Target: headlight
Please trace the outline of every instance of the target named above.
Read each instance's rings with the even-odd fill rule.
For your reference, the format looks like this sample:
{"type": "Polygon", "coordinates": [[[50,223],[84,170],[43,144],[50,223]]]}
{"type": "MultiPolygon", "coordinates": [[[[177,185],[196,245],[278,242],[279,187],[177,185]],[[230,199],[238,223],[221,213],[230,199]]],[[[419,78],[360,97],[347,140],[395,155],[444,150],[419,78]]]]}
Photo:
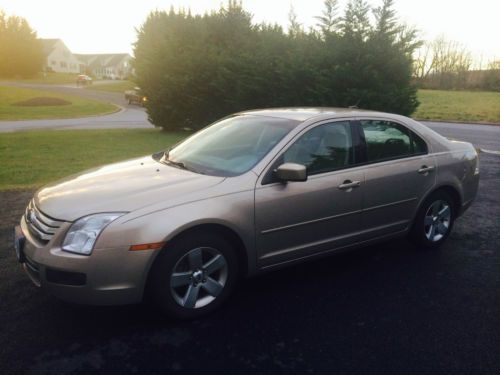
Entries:
{"type": "Polygon", "coordinates": [[[66,234],[62,247],[62,250],[78,254],[89,255],[92,251],[93,247],[98,236],[107,225],[126,213],[102,213],[86,216],[74,222],[66,234]]]}

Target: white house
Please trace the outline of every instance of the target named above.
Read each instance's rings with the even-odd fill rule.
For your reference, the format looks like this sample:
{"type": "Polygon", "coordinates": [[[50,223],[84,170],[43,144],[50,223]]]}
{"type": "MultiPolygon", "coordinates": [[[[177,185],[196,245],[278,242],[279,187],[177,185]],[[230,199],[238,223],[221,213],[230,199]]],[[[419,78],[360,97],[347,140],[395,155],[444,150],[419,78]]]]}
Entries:
{"type": "Polygon", "coordinates": [[[46,59],[44,66],[44,71],[49,71],[66,73],[87,74],[91,75],[97,78],[120,79],[125,79],[131,74],[132,70],[130,63],[132,58],[128,53],[116,54],[74,54],[69,50],[61,39],[39,39],[41,40],[46,59]]]}
{"type": "Polygon", "coordinates": [[[84,69],[83,65],[67,47],[61,39],[41,39],[43,48],[46,58],[44,66],[44,71],[48,71],[68,73],[83,73],[84,69]]]}
{"type": "Polygon", "coordinates": [[[132,70],[130,63],[132,58],[129,54],[125,53],[119,54],[75,54],[76,57],[85,64],[87,74],[89,74],[97,78],[118,79],[124,79],[128,77],[132,70]]]}

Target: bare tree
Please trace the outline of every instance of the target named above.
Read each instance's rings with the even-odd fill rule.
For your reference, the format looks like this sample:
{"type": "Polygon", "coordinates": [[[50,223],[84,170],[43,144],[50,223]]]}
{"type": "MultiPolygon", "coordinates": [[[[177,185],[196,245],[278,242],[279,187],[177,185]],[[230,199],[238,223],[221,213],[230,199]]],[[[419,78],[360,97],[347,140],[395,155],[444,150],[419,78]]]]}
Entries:
{"type": "Polygon", "coordinates": [[[433,58],[432,42],[427,41],[418,49],[416,51],[414,57],[414,77],[418,79],[423,79],[429,76],[430,72],[434,70],[435,61],[433,58]]]}
{"type": "Polygon", "coordinates": [[[467,73],[471,70],[473,62],[472,54],[462,45],[456,41],[448,40],[442,35],[433,41],[425,43],[415,54],[414,75],[417,79],[433,86],[437,85],[441,88],[459,87],[464,85],[467,73]]]}

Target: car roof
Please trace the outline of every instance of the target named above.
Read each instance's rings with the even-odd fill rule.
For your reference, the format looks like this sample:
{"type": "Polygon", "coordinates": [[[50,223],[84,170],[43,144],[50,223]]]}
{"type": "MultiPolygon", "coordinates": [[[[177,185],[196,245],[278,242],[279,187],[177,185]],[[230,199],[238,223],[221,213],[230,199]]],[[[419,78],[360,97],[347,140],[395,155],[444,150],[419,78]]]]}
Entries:
{"type": "Polygon", "coordinates": [[[319,116],[324,117],[342,117],[349,116],[347,117],[366,116],[378,116],[383,115],[392,117],[396,115],[386,113],[368,110],[364,110],[355,108],[345,108],[323,107],[285,107],[281,108],[258,109],[240,112],[239,115],[250,115],[283,118],[302,122],[319,116]]]}

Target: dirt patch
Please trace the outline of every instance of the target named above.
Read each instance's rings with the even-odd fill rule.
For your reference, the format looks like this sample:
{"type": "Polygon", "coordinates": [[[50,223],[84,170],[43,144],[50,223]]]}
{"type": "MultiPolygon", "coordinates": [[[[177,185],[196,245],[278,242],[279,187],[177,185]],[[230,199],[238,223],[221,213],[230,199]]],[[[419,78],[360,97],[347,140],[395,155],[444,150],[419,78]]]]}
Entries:
{"type": "Polygon", "coordinates": [[[27,107],[34,106],[32,107],[41,106],[57,106],[68,105],[72,104],[71,102],[60,98],[52,97],[36,97],[30,99],[18,102],[13,104],[15,106],[20,106],[27,107]]]}

